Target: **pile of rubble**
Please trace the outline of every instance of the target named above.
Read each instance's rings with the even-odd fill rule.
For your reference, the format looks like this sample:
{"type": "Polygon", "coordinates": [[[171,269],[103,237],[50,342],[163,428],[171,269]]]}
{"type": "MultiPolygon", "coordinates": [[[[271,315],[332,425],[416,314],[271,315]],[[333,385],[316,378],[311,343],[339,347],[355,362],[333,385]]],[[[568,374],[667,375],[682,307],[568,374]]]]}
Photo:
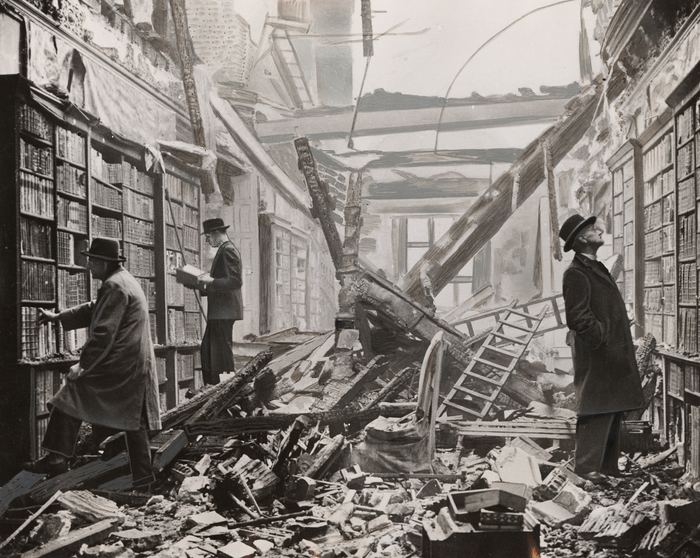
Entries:
{"type": "MultiPolygon", "coordinates": [[[[108,440],[100,454],[78,458],[69,472],[50,479],[23,471],[0,489],[0,528],[3,534],[0,555],[129,557],[134,556],[182,557],[323,556],[388,557],[469,555],[518,556],[700,556],[700,538],[695,529],[700,519],[700,485],[682,484],[683,469],[674,461],[676,447],[663,451],[652,445],[650,428],[641,421],[628,421],[625,440],[624,477],[596,486],[571,472],[574,422],[571,412],[539,401],[526,408],[511,404],[495,411],[501,420],[433,423],[436,400],[426,388],[435,348],[417,340],[412,344],[391,342],[396,351],[378,355],[363,364],[357,335],[348,329],[333,334],[315,335],[297,344],[271,341],[238,374],[216,386],[211,386],[162,416],[165,430],[152,439],[159,478],[149,493],[132,491],[126,456],[108,451],[119,440],[108,440]],[[390,435],[410,431],[419,437],[410,440],[390,435]],[[372,434],[382,440],[367,456],[372,434]]],[[[445,351],[443,376],[449,378],[458,366],[445,351]]],[[[560,391],[551,400],[567,399],[560,391]]]]}

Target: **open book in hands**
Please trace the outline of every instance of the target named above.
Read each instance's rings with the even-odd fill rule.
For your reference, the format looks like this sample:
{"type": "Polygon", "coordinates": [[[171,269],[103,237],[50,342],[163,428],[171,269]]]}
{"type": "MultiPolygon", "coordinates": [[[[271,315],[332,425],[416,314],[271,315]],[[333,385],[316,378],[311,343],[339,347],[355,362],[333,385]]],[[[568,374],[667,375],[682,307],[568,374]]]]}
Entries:
{"type": "Polygon", "coordinates": [[[207,278],[210,276],[208,272],[205,272],[191,265],[188,264],[175,270],[176,274],[176,281],[179,283],[192,288],[197,288],[199,278],[200,279],[207,278]]]}

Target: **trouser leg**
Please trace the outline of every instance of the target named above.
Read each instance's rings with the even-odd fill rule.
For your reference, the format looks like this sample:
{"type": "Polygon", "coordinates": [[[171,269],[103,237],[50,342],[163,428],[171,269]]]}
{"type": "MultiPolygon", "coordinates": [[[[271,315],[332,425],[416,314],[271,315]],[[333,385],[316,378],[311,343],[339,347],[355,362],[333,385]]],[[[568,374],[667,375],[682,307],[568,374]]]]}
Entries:
{"type": "MultiPolygon", "coordinates": [[[[608,413],[599,415],[579,416],[577,420],[575,460],[575,473],[601,472],[608,445],[609,436],[617,413],[608,413]]],[[[614,443],[610,449],[609,460],[614,454],[614,443]]]]}
{"type": "Polygon", "coordinates": [[[605,473],[618,473],[619,469],[618,462],[620,454],[620,436],[622,421],[624,413],[615,413],[612,418],[607,438],[601,467],[601,471],[605,473]]]}
{"type": "Polygon", "coordinates": [[[44,450],[70,458],[74,456],[75,450],[82,421],[69,415],[55,407],[52,407],[47,428],[42,444],[44,450]]]}
{"type": "Polygon", "coordinates": [[[152,470],[152,465],[150,447],[150,440],[148,434],[148,424],[145,403],[142,409],[140,426],[139,430],[133,431],[125,431],[126,446],[128,451],[132,476],[132,482],[135,487],[146,486],[156,480],[152,470]]]}

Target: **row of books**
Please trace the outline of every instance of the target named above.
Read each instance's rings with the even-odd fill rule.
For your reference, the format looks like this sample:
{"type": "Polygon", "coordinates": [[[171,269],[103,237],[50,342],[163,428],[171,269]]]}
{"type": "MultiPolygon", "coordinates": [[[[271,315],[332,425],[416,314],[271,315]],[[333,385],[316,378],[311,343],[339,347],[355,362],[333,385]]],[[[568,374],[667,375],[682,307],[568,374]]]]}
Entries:
{"type": "Polygon", "coordinates": [[[693,106],[690,106],[677,116],[676,129],[677,144],[679,145],[684,143],[694,136],[694,129],[693,106]]]}
{"type": "Polygon", "coordinates": [[[667,133],[657,145],[645,153],[643,159],[643,165],[644,181],[647,182],[655,175],[673,162],[673,146],[672,133],[667,133]]]}
{"type": "Polygon", "coordinates": [[[646,289],[644,293],[645,297],[644,308],[649,312],[660,312],[668,314],[675,314],[676,305],[675,304],[675,287],[654,287],[646,289]]]}
{"type": "Polygon", "coordinates": [[[123,193],[123,202],[124,212],[139,218],[149,220],[153,220],[154,216],[154,203],[153,198],[145,196],[129,189],[125,189],[123,193]]]}
{"type": "Polygon", "coordinates": [[[55,267],[51,264],[40,262],[22,260],[21,265],[21,299],[29,301],[55,301],[55,267]]]}
{"type": "Polygon", "coordinates": [[[662,283],[662,266],[660,258],[655,260],[649,260],[645,262],[644,270],[645,272],[645,286],[651,286],[662,283]]]}
{"type": "Polygon", "coordinates": [[[73,132],[58,126],[56,136],[56,152],[57,156],[73,163],[84,167],[86,162],[85,147],[86,142],[85,138],[82,134],[73,132]]]}
{"type": "Polygon", "coordinates": [[[46,117],[34,108],[27,105],[21,105],[19,109],[19,123],[20,129],[35,135],[46,141],[52,142],[53,127],[46,117]]]}
{"type": "Polygon", "coordinates": [[[140,277],[136,277],[143,291],[148,303],[149,311],[155,311],[156,307],[156,300],[155,281],[147,278],[140,277]]]}
{"type": "Polygon", "coordinates": [[[695,152],[694,145],[691,143],[680,148],[677,154],[676,169],[678,181],[682,179],[694,172],[694,156],[695,152]]]}
{"type": "Polygon", "coordinates": [[[58,303],[61,310],[74,307],[85,302],[89,301],[88,286],[88,277],[86,272],[78,272],[72,274],[66,270],[58,269],[58,303]]]}
{"type": "Polygon", "coordinates": [[[56,171],[56,186],[58,191],[68,193],[85,199],[87,195],[87,185],[86,187],[87,176],[85,170],[66,164],[58,164],[56,171]]]}
{"type": "Polygon", "coordinates": [[[59,370],[51,369],[45,369],[37,368],[33,370],[34,377],[35,395],[34,399],[35,403],[35,412],[37,416],[46,415],[49,411],[47,404],[55,394],[61,382],[62,375],[59,370]]]}
{"type": "Polygon", "coordinates": [[[185,203],[195,207],[199,207],[199,188],[191,183],[182,180],[170,174],[164,175],[165,187],[169,195],[172,200],[182,201],[185,203]]]}
{"type": "Polygon", "coordinates": [[[675,183],[672,170],[669,170],[657,176],[656,176],[644,184],[644,204],[647,205],[674,191],[675,187],[675,183]]]}
{"type": "Polygon", "coordinates": [[[667,389],[668,393],[681,397],[684,397],[684,381],[683,366],[672,361],[669,362],[667,380],[668,380],[667,389]]]}
{"type": "MultiPolygon", "coordinates": [[[[158,379],[158,383],[161,384],[167,381],[167,361],[165,357],[161,356],[156,356],[156,370],[158,379]]],[[[166,408],[162,406],[161,411],[166,408]]]]}
{"type": "Polygon", "coordinates": [[[697,342],[697,311],[693,308],[679,308],[678,317],[678,347],[680,351],[693,354],[697,352],[698,345],[697,342]]]}
{"type": "Polygon", "coordinates": [[[80,233],[87,234],[88,230],[88,213],[86,205],[77,201],[70,200],[59,198],[57,205],[57,225],[80,233]]]}
{"type": "Polygon", "coordinates": [[[20,217],[20,251],[22,255],[42,258],[53,259],[52,234],[52,225],[25,217],[20,217]]]}
{"type": "Polygon", "coordinates": [[[692,214],[685,216],[679,216],[678,229],[678,255],[679,259],[696,258],[696,216],[692,214]]]}
{"type": "Polygon", "coordinates": [[[53,177],[53,149],[46,147],[38,147],[31,144],[20,138],[20,167],[39,174],[49,177],[53,177]]]}
{"type": "Polygon", "coordinates": [[[199,212],[196,208],[186,205],[184,206],[177,202],[173,202],[170,205],[166,203],[165,214],[166,223],[170,225],[176,225],[181,228],[183,224],[196,228],[199,228],[199,212]],[[173,214],[175,218],[173,221],[173,214]]]}
{"type": "Polygon", "coordinates": [[[195,251],[199,249],[200,234],[198,229],[187,226],[184,226],[182,230],[183,234],[183,240],[184,248],[195,251]]]}
{"type": "Polygon", "coordinates": [[[697,271],[695,263],[689,263],[687,264],[679,264],[679,278],[678,294],[680,303],[693,304],[697,303],[697,271]]]}
{"type": "Polygon", "coordinates": [[[660,227],[662,223],[662,205],[661,200],[644,208],[644,229],[647,231],[660,227]]]}
{"type": "Polygon", "coordinates": [[[49,218],[54,218],[54,186],[51,180],[39,177],[21,171],[19,172],[20,192],[20,210],[24,212],[49,218]]]}
{"type": "Polygon", "coordinates": [[[122,192],[116,188],[105,185],[93,179],[91,181],[91,189],[92,203],[104,207],[121,212],[122,210],[122,192]]]}
{"type": "Polygon", "coordinates": [[[125,216],[124,221],[125,240],[149,245],[153,245],[155,241],[155,228],[153,223],[125,216]]]}
{"type": "Polygon", "coordinates": [[[128,243],[124,243],[124,256],[127,260],[125,265],[132,274],[138,276],[155,276],[156,257],[155,250],[128,243]]]}
{"type": "Polygon", "coordinates": [[[68,265],[75,265],[75,238],[73,234],[63,231],[57,231],[57,247],[58,251],[57,258],[59,264],[68,265]]]}
{"type": "Polygon", "coordinates": [[[83,328],[72,330],[66,330],[61,328],[60,332],[61,340],[61,345],[64,351],[70,353],[75,353],[83,347],[87,341],[88,337],[88,332],[87,328],[83,328]]]}
{"type": "Polygon", "coordinates": [[[117,239],[121,240],[122,236],[122,223],[120,220],[108,217],[105,217],[92,214],[92,231],[93,237],[103,237],[117,239]]]}
{"type": "Polygon", "coordinates": [[[201,340],[201,316],[199,312],[189,312],[185,311],[185,336],[186,342],[192,343],[201,340]]]}
{"type": "Polygon", "coordinates": [[[37,322],[38,308],[32,307],[21,307],[21,359],[37,359],[57,353],[57,344],[55,324],[50,322],[38,327],[37,322]]]}
{"type": "Polygon", "coordinates": [[[166,278],[166,301],[167,305],[178,306],[184,306],[185,302],[185,290],[184,286],[176,281],[176,276],[167,273],[166,278]]]}
{"type": "Polygon", "coordinates": [[[196,340],[188,340],[185,335],[185,311],[173,308],[168,308],[167,322],[168,330],[168,342],[171,344],[182,344],[188,342],[193,342],[196,340]]]}
{"type": "Polygon", "coordinates": [[[177,353],[177,380],[179,381],[190,380],[194,378],[194,353],[177,353]]]}
{"type": "Polygon", "coordinates": [[[200,307],[198,302],[197,295],[193,289],[189,289],[185,288],[184,291],[184,302],[185,310],[189,312],[199,312],[200,307]]]}
{"type": "Polygon", "coordinates": [[[138,191],[150,196],[154,195],[154,181],[152,177],[140,171],[136,167],[125,161],[114,163],[110,163],[104,160],[103,154],[91,147],[91,166],[92,176],[103,182],[115,185],[122,185],[138,191]]]}

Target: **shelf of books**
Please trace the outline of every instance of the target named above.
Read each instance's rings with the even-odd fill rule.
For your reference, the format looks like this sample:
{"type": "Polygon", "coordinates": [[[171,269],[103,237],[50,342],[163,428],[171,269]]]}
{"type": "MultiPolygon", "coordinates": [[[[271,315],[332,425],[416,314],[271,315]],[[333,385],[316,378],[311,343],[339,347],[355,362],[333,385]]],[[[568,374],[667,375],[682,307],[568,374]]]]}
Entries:
{"type": "MultiPolygon", "coordinates": [[[[36,326],[41,308],[56,312],[97,298],[100,282],[91,279],[83,252],[97,236],[119,239],[126,261],[124,265],[140,283],[148,301],[151,332],[156,348],[156,359],[163,409],[171,407],[202,384],[199,351],[202,329],[201,307],[193,292],[174,282],[174,268],[186,262],[200,267],[200,216],[199,181],[195,174],[169,167],[167,175],[150,174],[144,166],[143,146],[118,137],[91,119],[62,118],[65,103],[16,76],[0,76],[0,96],[4,107],[0,114],[0,175],[3,179],[3,202],[0,206],[0,244],[0,268],[15,272],[4,273],[0,281],[0,335],[4,339],[0,359],[6,374],[4,401],[18,401],[17,409],[24,427],[0,440],[17,446],[23,459],[40,457],[39,445],[48,420],[47,402],[60,387],[68,368],[76,362],[88,335],[85,329],[64,332],[58,323],[36,326]],[[169,201],[167,214],[164,192],[167,188],[169,201]]],[[[1,419],[18,421],[0,409],[1,419]]]]}
{"type": "Polygon", "coordinates": [[[169,368],[173,370],[172,380],[167,383],[171,389],[167,396],[169,407],[182,401],[188,391],[201,387],[202,383],[200,355],[198,350],[193,350],[192,345],[198,346],[202,336],[202,322],[201,303],[195,290],[186,288],[176,280],[175,270],[188,264],[199,268],[201,263],[200,254],[200,187],[198,178],[168,164],[163,178],[163,212],[165,227],[164,235],[166,256],[164,269],[167,320],[165,334],[168,344],[178,347],[177,354],[173,356],[169,368]]]}
{"type": "Polygon", "coordinates": [[[697,229],[695,169],[694,108],[691,104],[678,113],[675,118],[676,134],[675,151],[676,163],[675,167],[677,227],[677,270],[678,284],[677,288],[678,318],[677,324],[678,348],[682,353],[696,354],[698,347],[698,334],[696,242],[697,229]]]}
{"type": "Polygon", "coordinates": [[[644,243],[645,331],[654,335],[657,340],[676,346],[676,324],[675,319],[677,307],[676,300],[676,197],[673,176],[673,137],[672,130],[668,130],[646,150],[643,156],[644,202],[644,243]]]}

